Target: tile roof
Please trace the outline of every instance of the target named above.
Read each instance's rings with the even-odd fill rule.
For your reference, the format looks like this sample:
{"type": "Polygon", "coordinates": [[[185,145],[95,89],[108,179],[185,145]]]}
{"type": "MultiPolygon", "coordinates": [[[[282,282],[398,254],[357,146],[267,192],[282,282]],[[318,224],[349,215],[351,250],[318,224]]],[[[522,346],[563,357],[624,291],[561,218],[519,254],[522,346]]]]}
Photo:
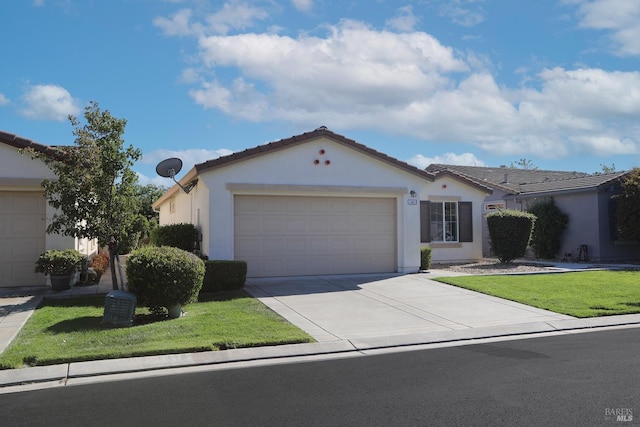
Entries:
{"type": "MultiPolygon", "coordinates": [[[[449,172],[444,172],[439,175],[416,167],[375,150],[342,135],[335,133],[323,126],[311,131],[298,135],[272,142],[197,164],[179,181],[184,185],[196,179],[199,174],[211,169],[224,166],[277,151],[281,149],[298,145],[321,137],[325,137],[384,162],[430,181],[446,176],[450,176],[487,193],[492,193],[492,188],[483,183],[449,172]]],[[[158,206],[180,189],[176,184],[153,204],[154,208],[158,206]]]]}
{"type": "Polygon", "coordinates": [[[194,166],[199,174],[209,169],[226,165],[276,151],[282,149],[298,145],[322,137],[326,137],[341,144],[357,150],[361,152],[393,166],[401,168],[408,172],[433,182],[435,176],[433,173],[423,170],[396,159],[366,146],[344,136],[333,132],[322,126],[315,130],[248,149],[201,163],[194,166]]]}
{"type": "Polygon", "coordinates": [[[16,135],[11,133],[5,132],[0,130],[0,143],[3,143],[19,149],[31,148],[36,151],[50,155],[54,155],[58,153],[55,147],[44,145],[39,143],[16,135]]]}
{"type": "Polygon", "coordinates": [[[581,172],[555,171],[532,169],[524,169],[505,167],[485,167],[433,164],[426,167],[427,171],[438,174],[445,171],[451,173],[457,174],[511,194],[516,194],[520,195],[555,192],[578,191],[597,188],[615,181],[627,173],[623,171],[605,174],[589,174],[581,172]]]}

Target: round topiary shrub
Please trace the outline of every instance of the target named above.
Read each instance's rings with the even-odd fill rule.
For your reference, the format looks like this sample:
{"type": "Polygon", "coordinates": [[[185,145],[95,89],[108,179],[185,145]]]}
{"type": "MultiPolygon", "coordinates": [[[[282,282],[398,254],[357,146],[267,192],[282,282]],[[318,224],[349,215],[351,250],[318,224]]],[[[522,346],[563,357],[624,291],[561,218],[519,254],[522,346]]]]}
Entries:
{"type": "Polygon", "coordinates": [[[173,247],[154,247],[150,246],[133,251],[128,258],[126,269],[129,291],[135,294],[139,303],[148,307],[154,314],[163,314],[165,308],[177,305],[184,305],[196,301],[203,283],[205,269],[203,261],[192,253],[173,247]]]}

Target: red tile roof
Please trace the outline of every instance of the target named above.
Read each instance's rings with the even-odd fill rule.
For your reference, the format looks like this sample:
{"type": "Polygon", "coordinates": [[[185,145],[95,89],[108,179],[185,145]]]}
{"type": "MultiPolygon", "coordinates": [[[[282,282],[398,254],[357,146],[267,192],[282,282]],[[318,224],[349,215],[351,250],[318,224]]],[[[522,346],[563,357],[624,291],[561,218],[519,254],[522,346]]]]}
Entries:
{"type": "Polygon", "coordinates": [[[435,174],[426,171],[410,165],[366,146],[342,135],[332,132],[323,126],[311,131],[298,135],[265,144],[211,160],[195,165],[197,172],[201,173],[209,169],[237,162],[308,142],[321,137],[326,137],[336,142],[361,152],[383,162],[402,169],[408,172],[421,177],[430,181],[435,180],[435,174]]]}
{"type": "Polygon", "coordinates": [[[29,139],[23,138],[14,134],[2,131],[0,131],[0,142],[19,149],[31,148],[35,151],[50,155],[54,155],[59,154],[55,147],[44,145],[29,139]]]}

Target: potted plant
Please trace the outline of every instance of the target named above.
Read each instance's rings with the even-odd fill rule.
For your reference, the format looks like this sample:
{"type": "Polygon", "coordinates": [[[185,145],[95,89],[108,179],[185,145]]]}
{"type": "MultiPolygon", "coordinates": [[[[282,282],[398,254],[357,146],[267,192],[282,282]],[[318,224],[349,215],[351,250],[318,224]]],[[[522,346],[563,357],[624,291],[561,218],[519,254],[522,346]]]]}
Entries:
{"type": "Polygon", "coordinates": [[[84,256],[75,250],[69,249],[67,250],[48,250],[41,254],[36,262],[35,272],[42,273],[50,276],[52,290],[60,290],[69,289],[71,285],[71,280],[75,271],[77,270],[79,264],[84,256]]]}

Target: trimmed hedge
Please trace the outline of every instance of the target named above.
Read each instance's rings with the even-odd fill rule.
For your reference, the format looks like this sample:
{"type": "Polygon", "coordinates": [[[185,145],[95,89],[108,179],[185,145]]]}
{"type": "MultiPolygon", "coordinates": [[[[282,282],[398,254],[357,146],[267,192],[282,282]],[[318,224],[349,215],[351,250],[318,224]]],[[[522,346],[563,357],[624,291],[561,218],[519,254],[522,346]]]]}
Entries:
{"type": "Polygon", "coordinates": [[[183,305],[195,302],[202,287],[205,269],[203,261],[193,254],[178,248],[165,246],[159,247],[149,246],[133,251],[128,258],[126,268],[129,290],[136,295],[139,304],[148,306],[156,314],[163,314],[164,308],[177,304],[183,305]]]}
{"type": "Polygon", "coordinates": [[[246,261],[221,260],[209,260],[204,262],[205,268],[205,272],[203,284],[201,292],[217,292],[242,289],[245,285],[247,272],[247,265],[246,261]]]}
{"type": "Polygon", "coordinates": [[[527,211],[536,216],[535,227],[532,234],[531,245],[537,257],[543,259],[554,259],[561,246],[561,238],[563,233],[567,227],[569,222],[569,215],[563,212],[555,203],[554,198],[538,201],[530,207],[527,211]]]}
{"type": "Polygon", "coordinates": [[[192,224],[182,223],[180,224],[175,224],[160,226],[153,229],[150,234],[150,241],[153,246],[169,246],[179,248],[192,253],[196,248],[196,244],[198,240],[198,229],[192,224]]]}
{"type": "Polygon", "coordinates": [[[501,263],[509,263],[518,258],[523,257],[530,241],[536,218],[533,214],[508,209],[492,212],[486,216],[490,235],[492,250],[501,263]]]}
{"type": "Polygon", "coordinates": [[[420,260],[420,270],[428,270],[431,266],[432,253],[432,249],[428,247],[421,247],[420,260]]]}

